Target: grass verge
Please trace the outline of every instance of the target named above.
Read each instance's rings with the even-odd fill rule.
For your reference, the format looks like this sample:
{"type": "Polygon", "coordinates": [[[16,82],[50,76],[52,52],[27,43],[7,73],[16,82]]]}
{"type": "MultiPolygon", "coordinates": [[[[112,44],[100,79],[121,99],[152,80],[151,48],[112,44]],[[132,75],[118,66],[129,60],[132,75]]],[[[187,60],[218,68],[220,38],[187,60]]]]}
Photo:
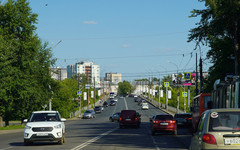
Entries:
{"type": "Polygon", "coordinates": [[[25,126],[23,125],[18,124],[20,125],[10,125],[6,127],[0,127],[0,130],[6,130],[19,129],[24,129],[25,126]]]}

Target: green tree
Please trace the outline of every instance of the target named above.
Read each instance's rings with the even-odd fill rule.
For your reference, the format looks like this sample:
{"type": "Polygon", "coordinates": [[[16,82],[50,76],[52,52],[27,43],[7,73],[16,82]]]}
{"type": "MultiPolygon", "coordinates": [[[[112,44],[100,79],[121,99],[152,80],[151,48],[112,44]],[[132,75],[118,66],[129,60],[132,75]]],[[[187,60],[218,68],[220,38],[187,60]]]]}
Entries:
{"type": "Polygon", "coordinates": [[[213,64],[209,71],[210,75],[211,75],[208,81],[208,90],[212,89],[213,82],[218,78],[223,79],[226,73],[234,73],[235,75],[239,75],[239,63],[240,65],[239,55],[240,31],[239,33],[240,23],[240,15],[239,17],[240,9],[240,5],[239,0],[199,0],[199,2],[205,2],[206,9],[200,10],[193,9],[191,17],[196,17],[200,16],[201,18],[200,22],[196,24],[198,26],[190,30],[189,39],[188,41],[196,41],[196,48],[202,45],[207,45],[211,48],[207,54],[207,58],[210,59],[213,64]],[[229,58],[234,55],[234,61],[229,58]]]}
{"type": "Polygon", "coordinates": [[[118,89],[119,95],[121,95],[125,96],[132,93],[134,90],[134,89],[130,82],[124,80],[123,82],[119,82],[118,85],[118,89]]]}
{"type": "Polygon", "coordinates": [[[47,48],[47,44],[43,44],[35,33],[36,28],[34,24],[37,24],[37,14],[32,13],[29,3],[25,0],[10,0],[4,5],[0,5],[0,39],[3,44],[0,49],[0,67],[1,71],[0,76],[0,100],[3,105],[1,112],[5,120],[5,124],[9,125],[9,119],[21,119],[27,117],[34,110],[38,110],[42,109],[42,105],[46,103],[52,95],[50,87],[55,82],[51,79],[50,68],[54,61],[52,58],[51,49],[47,48]]]}

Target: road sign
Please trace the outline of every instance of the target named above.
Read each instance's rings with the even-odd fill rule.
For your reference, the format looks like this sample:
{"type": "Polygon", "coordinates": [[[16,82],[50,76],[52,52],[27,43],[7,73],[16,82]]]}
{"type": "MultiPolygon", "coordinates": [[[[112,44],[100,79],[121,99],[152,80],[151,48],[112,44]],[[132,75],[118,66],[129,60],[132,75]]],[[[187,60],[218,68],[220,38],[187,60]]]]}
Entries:
{"type": "Polygon", "coordinates": [[[77,91],[77,95],[81,95],[81,91],[77,91]]]}
{"type": "Polygon", "coordinates": [[[169,82],[164,82],[164,87],[169,87],[169,82]]]}
{"type": "Polygon", "coordinates": [[[187,80],[191,80],[191,72],[185,72],[184,75],[184,79],[187,80]]]}
{"type": "Polygon", "coordinates": [[[182,92],[182,96],[185,97],[187,97],[187,92],[182,92]]]}

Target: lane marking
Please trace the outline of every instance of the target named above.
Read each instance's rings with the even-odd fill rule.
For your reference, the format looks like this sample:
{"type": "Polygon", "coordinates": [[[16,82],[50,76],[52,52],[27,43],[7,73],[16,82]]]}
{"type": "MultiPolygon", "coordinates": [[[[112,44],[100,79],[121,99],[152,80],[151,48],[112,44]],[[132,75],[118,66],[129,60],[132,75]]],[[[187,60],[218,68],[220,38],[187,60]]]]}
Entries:
{"type": "Polygon", "coordinates": [[[146,129],[150,135],[154,145],[155,145],[156,149],[159,150],[161,149],[159,148],[157,143],[153,136],[152,137],[150,129],[146,126],[145,127],[146,129]]]}
{"type": "Polygon", "coordinates": [[[126,100],[126,98],[124,98],[124,99],[126,110],[128,110],[128,106],[126,100]]]}
{"type": "Polygon", "coordinates": [[[1,149],[0,150],[5,150],[13,148],[14,147],[9,147],[1,149]]]}
{"type": "Polygon", "coordinates": [[[111,130],[110,130],[92,139],[86,142],[79,145],[74,148],[70,149],[73,150],[79,150],[89,145],[90,144],[91,144],[96,141],[107,135],[116,130],[118,129],[116,128],[111,130]]]}

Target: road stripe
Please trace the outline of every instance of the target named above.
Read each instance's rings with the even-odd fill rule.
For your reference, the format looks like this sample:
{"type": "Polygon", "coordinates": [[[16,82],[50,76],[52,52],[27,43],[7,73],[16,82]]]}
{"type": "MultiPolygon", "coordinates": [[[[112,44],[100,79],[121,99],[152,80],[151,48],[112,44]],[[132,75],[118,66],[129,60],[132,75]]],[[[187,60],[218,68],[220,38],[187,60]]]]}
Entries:
{"type": "Polygon", "coordinates": [[[128,110],[128,106],[126,100],[126,98],[124,98],[124,99],[126,110],[128,110]]]}
{"type": "Polygon", "coordinates": [[[79,150],[83,148],[96,141],[109,134],[117,129],[117,128],[110,130],[92,139],[88,141],[77,146],[76,147],[71,149],[72,150],[79,150]]]}
{"type": "Polygon", "coordinates": [[[1,149],[0,150],[5,150],[13,148],[14,147],[9,147],[1,149]]]}
{"type": "Polygon", "coordinates": [[[161,149],[159,148],[157,143],[153,136],[151,136],[151,132],[149,128],[146,126],[145,127],[146,129],[150,135],[154,145],[155,145],[156,149],[159,150],[161,149]]]}

